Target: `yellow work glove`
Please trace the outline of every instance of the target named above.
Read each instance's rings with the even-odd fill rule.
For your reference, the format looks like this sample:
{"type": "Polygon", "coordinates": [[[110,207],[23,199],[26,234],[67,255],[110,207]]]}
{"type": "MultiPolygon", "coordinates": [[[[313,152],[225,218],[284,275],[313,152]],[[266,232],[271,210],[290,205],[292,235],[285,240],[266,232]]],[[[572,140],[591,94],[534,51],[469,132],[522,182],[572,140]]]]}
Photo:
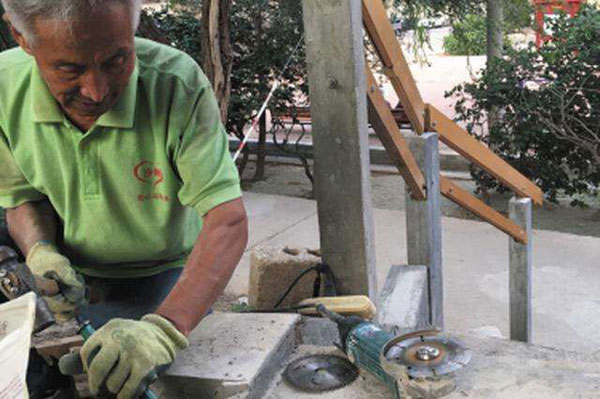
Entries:
{"type": "Polygon", "coordinates": [[[150,314],[145,316],[139,321],[124,319],[113,319],[93,334],[85,343],[78,356],[66,355],[61,359],[59,365],[62,372],[68,374],[75,374],[71,370],[78,370],[77,362],[83,362],[83,369],[87,371],[90,393],[95,396],[106,389],[120,399],[138,398],[144,390],[158,378],[158,374],[167,369],[173,361],[177,352],[187,347],[188,342],[185,336],[175,328],[171,322],[157,314],[150,314]]]}
{"type": "Polygon", "coordinates": [[[59,253],[54,245],[44,241],[40,241],[31,248],[26,259],[26,263],[34,275],[56,280],[60,289],[60,293],[50,297],[45,297],[50,309],[59,321],[67,321],[74,317],[76,309],[85,303],[85,284],[83,278],[73,268],[69,260],[64,256],[59,253]]]}

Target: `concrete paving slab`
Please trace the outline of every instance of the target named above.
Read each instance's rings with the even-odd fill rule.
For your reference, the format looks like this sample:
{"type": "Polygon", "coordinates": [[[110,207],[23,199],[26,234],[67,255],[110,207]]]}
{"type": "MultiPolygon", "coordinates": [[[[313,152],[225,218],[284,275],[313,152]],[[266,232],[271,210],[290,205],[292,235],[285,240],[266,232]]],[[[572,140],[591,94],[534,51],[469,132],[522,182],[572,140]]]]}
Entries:
{"type": "Polygon", "coordinates": [[[210,398],[221,399],[236,396],[242,398],[262,398],[266,387],[293,349],[295,338],[295,327],[300,318],[296,314],[256,314],[216,313],[205,318],[189,336],[190,346],[180,353],[173,364],[161,379],[156,388],[161,397],[182,399],[210,398]]]}
{"type": "MultiPolygon", "coordinates": [[[[575,235],[550,231],[533,230],[533,344],[578,351],[597,351],[600,346],[600,303],[598,253],[600,238],[575,235]]],[[[481,327],[498,328],[503,336],[508,336],[508,237],[486,223],[444,217],[442,221],[443,233],[443,251],[446,328],[463,334],[481,327]]],[[[249,211],[251,234],[261,234],[260,245],[287,245],[319,247],[319,235],[315,201],[246,192],[246,205],[249,211]],[[296,217],[288,219],[288,224],[282,222],[290,209],[297,209],[296,217]]],[[[388,270],[394,264],[407,264],[406,251],[405,217],[403,211],[374,209],[375,239],[379,286],[383,287],[388,270]]],[[[227,289],[227,293],[247,293],[249,263],[246,256],[240,264],[234,278],[227,289]]],[[[392,197],[389,201],[403,201],[400,192],[397,199],[392,197]]]]}
{"type": "Polygon", "coordinates": [[[600,364],[578,353],[529,345],[512,341],[491,338],[481,339],[462,337],[462,339],[473,352],[472,360],[464,370],[458,374],[456,390],[446,398],[451,399],[478,398],[495,399],[570,399],[574,398],[585,399],[600,398],[600,364]]]}
{"type": "Polygon", "coordinates": [[[264,196],[246,192],[243,199],[249,218],[252,222],[249,227],[249,236],[248,249],[281,233],[286,230],[290,229],[298,223],[310,216],[316,214],[316,203],[314,202],[295,198],[278,196],[264,196]]]}
{"type": "MultiPolygon", "coordinates": [[[[459,338],[474,352],[469,364],[457,374],[455,390],[446,397],[450,399],[478,398],[495,399],[591,399],[600,398],[600,365],[577,353],[534,346],[511,341],[491,338],[483,339],[463,336],[459,338]]],[[[351,384],[338,390],[316,394],[298,392],[287,384],[279,373],[264,397],[269,399],[340,398],[365,399],[393,398],[391,394],[381,382],[366,372],[361,372],[360,377],[351,384]]],[[[303,356],[320,353],[343,355],[338,349],[301,345],[291,356],[290,361],[303,356]]]]}

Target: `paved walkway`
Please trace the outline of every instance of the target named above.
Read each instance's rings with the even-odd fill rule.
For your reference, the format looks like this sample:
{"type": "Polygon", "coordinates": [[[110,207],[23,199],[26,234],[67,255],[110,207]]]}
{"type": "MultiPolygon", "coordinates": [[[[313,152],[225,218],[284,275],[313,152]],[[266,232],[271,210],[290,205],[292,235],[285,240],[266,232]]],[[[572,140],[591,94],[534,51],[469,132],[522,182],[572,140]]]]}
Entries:
{"type": "MultiPolygon", "coordinates": [[[[600,238],[588,237],[548,231],[534,231],[534,306],[533,335],[535,344],[582,352],[600,349],[600,260],[600,238]]],[[[477,332],[498,333],[508,337],[508,237],[486,223],[443,217],[443,249],[446,323],[448,330],[459,333],[477,332]]],[[[248,287],[249,263],[249,252],[256,245],[312,247],[319,247],[318,226],[315,201],[289,197],[251,193],[245,193],[245,202],[250,220],[250,239],[247,251],[225,293],[234,296],[246,295],[248,287]]],[[[375,233],[379,288],[383,286],[386,274],[391,264],[406,264],[405,230],[405,211],[374,209],[375,233]]]]}

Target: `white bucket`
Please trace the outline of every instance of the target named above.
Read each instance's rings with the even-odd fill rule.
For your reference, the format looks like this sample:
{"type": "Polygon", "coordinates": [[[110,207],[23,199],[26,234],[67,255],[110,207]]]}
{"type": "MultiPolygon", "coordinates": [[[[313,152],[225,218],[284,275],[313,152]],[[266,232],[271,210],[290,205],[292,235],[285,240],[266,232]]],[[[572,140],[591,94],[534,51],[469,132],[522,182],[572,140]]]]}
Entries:
{"type": "Polygon", "coordinates": [[[28,399],[28,394],[26,384],[26,374],[29,357],[30,343],[35,317],[36,298],[34,293],[29,293],[16,299],[0,305],[0,399],[28,399]]]}

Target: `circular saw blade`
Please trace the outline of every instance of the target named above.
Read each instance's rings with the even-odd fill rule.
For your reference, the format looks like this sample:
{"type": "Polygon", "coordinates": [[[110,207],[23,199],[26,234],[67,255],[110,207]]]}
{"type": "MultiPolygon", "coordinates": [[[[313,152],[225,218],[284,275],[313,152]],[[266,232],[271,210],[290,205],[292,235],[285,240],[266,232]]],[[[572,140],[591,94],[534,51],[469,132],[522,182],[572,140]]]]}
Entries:
{"type": "Polygon", "coordinates": [[[464,367],[471,360],[471,352],[459,341],[452,338],[440,336],[422,336],[418,337],[413,337],[398,342],[394,345],[389,347],[385,354],[386,360],[390,362],[405,366],[409,377],[417,379],[422,378],[439,378],[453,373],[464,367]]]}
{"type": "Polygon", "coordinates": [[[308,392],[319,392],[333,390],[343,387],[353,382],[358,375],[358,371],[355,365],[345,358],[333,355],[310,355],[295,360],[288,365],[283,374],[284,379],[292,386],[300,390],[308,392]]]}

